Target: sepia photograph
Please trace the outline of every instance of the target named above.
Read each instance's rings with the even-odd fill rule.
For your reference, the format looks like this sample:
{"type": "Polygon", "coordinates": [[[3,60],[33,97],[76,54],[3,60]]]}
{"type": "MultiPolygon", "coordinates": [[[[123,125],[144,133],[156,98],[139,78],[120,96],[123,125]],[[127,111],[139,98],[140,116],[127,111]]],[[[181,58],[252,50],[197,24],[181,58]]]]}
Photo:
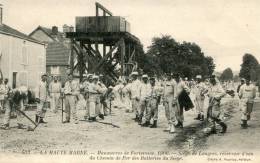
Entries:
{"type": "Polygon", "coordinates": [[[43,162],[81,163],[86,162],[175,162],[260,163],[260,156],[260,13],[258,0],[100,0],[0,0],[0,163],[43,162]]]}

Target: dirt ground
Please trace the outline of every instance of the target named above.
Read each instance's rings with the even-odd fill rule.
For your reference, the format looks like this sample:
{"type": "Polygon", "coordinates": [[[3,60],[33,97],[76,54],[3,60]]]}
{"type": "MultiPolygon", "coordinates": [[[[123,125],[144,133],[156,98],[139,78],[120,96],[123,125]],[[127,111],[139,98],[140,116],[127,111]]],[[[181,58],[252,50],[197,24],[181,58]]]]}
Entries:
{"type": "MultiPolygon", "coordinates": [[[[11,120],[11,130],[0,130],[0,153],[25,153],[38,154],[48,150],[55,150],[59,151],[66,150],[98,152],[98,150],[107,151],[155,151],[184,150],[220,150],[232,149],[236,150],[241,149],[260,149],[260,143],[259,139],[260,133],[260,101],[256,102],[249,129],[244,130],[240,129],[240,112],[237,106],[238,99],[224,98],[222,106],[226,113],[226,120],[228,127],[227,133],[223,135],[218,134],[214,135],[206,136],[202,131],[205,125],[198,121],[192,120],[196,116],[194,109],[185,113],[185,121],[183,130],[178,129],[177,133],[171,134],[163,131],[167,126],[164,110],[161,106],[159,110],[158,128],[154,129],[141,127],[131,119],[134,117],[133,113],[126,113],[125,110],[113,108],[112,113],[103,120],[98,119],[99,122],[113,123],[121,128],[114,127],[106,124],[95,122],[90,123],[83,120],[84,110],[78,110],[79,124],[70,123],[66,124],[61,124],[61,113],[54,114],[48,110],[46,117],[47,124],[40,124],[33,133],[32,131],[16,129],[16,119],[11,120]]],[[[34,111],[26,111],[27,114],[34,119],[34,111]]],[[[31,124],[25,118],[25,124],[31,124]]],[[[3,113],[0,117],[3,121],[3,113]]]]}

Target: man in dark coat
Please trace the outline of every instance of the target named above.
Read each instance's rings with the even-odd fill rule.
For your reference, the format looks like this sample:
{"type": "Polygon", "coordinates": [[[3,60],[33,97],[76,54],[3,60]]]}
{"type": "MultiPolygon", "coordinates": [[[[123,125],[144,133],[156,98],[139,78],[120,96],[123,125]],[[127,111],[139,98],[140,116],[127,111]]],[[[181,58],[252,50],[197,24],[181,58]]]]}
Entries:
{"type": "Polygon", "coordinates": [[[176,118],[178,122],[176,126],[175,127],[183,128],[183,123],[184,119],[183,110],[184,109],[187,111],[194,107],[194,106],[189,96],[190,91],[189,87],[185,84],[185,82],[181,80],[180,76],[177,73],[175,79],[177,83],[177,85],[176,89],[179,107],[178,112],[176,114],[176,118]]]}

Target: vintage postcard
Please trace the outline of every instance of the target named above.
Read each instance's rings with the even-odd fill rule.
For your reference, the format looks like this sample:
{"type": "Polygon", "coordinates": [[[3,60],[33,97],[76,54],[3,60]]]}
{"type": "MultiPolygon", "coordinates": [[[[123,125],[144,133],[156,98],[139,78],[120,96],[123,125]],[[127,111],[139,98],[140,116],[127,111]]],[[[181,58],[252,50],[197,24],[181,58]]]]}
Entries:
{"type": "Polygon", "coordinates": [[[0,0],[0,163],[37,162],[156,162],[259,163],[260,143],[260,24],[260,1],[254,0],[125,0],[0,0]]]}

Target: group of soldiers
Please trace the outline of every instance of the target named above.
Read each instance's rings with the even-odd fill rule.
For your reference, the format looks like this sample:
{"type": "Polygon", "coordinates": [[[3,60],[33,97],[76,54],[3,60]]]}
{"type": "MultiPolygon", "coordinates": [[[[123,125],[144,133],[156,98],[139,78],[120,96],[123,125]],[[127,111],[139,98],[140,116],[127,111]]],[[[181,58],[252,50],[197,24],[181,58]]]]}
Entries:
{"type": "Polygon", "coordinates": [[[222,128],[221,133],[225,133],[227,128],[226,124],[219,119],[220,111],[220,101],[222,97],[226,94],[219,83],[217,83],[217,79],[213,75],[209,80],[210,84],[206,85],[202,80],[202,78],[199,74],[196,78],[196,82],[191,82],[184,80],[178,74],[172,75],[168,73],[165,79],[160,81],[153,77],[149,79],[147,75],[142,75],[141,82],[138,78],[138,73],[134,71],[131,75],[132,81],[126,87],[129,91],[132,103],[132,107],[135,114],[134,120],[143,127],[147,127],[156,128],[158,119],[158,108],[159,104],[163,105],[165,109],[165,114],[168,124],[166,131],[169,131],[169,133],[175,133],[177,128],[183,128],[184,118],[184,110],[187,111],[194,108],[194,104],[199,116],[194,119],[204,121],[204,100],[206,95],[209,96],[209,108],[207,112],[207,119],[210,119],[212,126],[211,128],[214,133],[216,130],[215,123],[219,124],[222,128]],[[195,94],[195,99],[191,100],[190,96],[191,92],[195,94]],[[153,120],[151,124],[151,119],[153,120]]]}
{"type": "MultiPolygon", "coordinates": [[[[77,112],[82,106],[85,110],[84,120],[91,122],[96,121],[98,117],[103,120],[111,111],[111,101],[116,101],[116,94],[120,95],[119,101],[126,104],[128,113],[134,113],[133,120],[143,127],[157,128],[158,119],[158,111],[159,105],[163,105],[165,109],[165,114],[168,124],[166,131],[170,133],[175,133],[177,128],[183,128],[184,118],[184,112],[189,110],[195,108],[197,115],[196,120],[211,122],[207,125],[212,133],[216,133],[216,123],[222,127],[220,133],[225,133],[227,129],[227,125],[222,120],[220,116],[221,112],[220,104],[222,99],[227,93],[223,88],[217,78],[212,76],[203,82],[202,75],[197,75],[195,80],[188,81],[187,78],[183,80],[179,74],[167,74],[165,78],[161,80],[155,77],[144,74],[140,75],[136,72],[132,72],[127,80],[119,80],[115,86],[106,87],[103,81],[103,75],[88,74],[81,82],[73,78],[72,74],[68,74],[67,79],[63,86],[56,76],[49,84],[47,75],[43,74],[39,83],[35,91],[35,95],[37,106],[35,117],[35,123],[48,123],[44,120],[46,112],[50,106],[48,104],[51,98],[51,103],[54,113],[57,113],[59,107],[66,107],[61,111],[65,113],[65,121],[62,123],[71,123],[71,118],[76,125],[79,122],[77,112]],[[192,93],[194,98],[190,98],[192,93]]],[[[27,90],[22,88],[11,90],[6,82],[1,81],[0,88],[0,95],[3,95],[3,99],[0,99],[2,106],[6,108],[4,122],[2,128],[9,129],[11,107],[15,107],[18,110],[17,117],[18,128],[23,128],[21,111],[24,112],[24,101],[27,90]]],[[[240,99],[240,104],[239,106],[242,111],[241,124],[241,128],[247,128],[247,121],[250,120],[254,99],[256,96],[256,87],[250,81],[250,79],[243,79],[237,91],[240,99]]]]}
{"type": "MultiPolygon", "coordinates": [[[[141,126],[146,127],[156,128],[158,119],[158,108],[161,103],[165,109],[165,114],[168,124],[166,131],[170,133],[175,133],[177,128],[183,128],[184,116],[183,112],[195,108],[198,116],[193,119],[205,122],[207,121],[205,131],[209,133],[217,133],[216,126],[218,124],[221,128],[220,133],[225,133],[227,130],[227,126],[223,121],[223,117],[220,116],[223,112],[220,106],[222,98],[228,94],[229,96],[234,97],[235,95],[233,90],[224,90],[220,82],[214,75],[203,81],[202,76],[197,74],[195,82],[194,80],[188,81],[185,77],[183,81],[179,74],[171,75],[173,74],[167,74],[164,80],[159,80],[154,77],[149,77],[146,75],[142,75],[139,81],[140,77],[136,71],[131,74],[131,79],[123,88],[127,91],[122,91],[128,93],[131,100],[132,109],[135,114],[134,120],[141,126]]],[[[239,99],[239,107],[241,111],[241,127],[244,129],[248,127],[247,121],[250,120],[254,101],[256,97],[256,86],[252,84],[249,76],[247,79],[243,79],[238,92],[239,99]]]]}

